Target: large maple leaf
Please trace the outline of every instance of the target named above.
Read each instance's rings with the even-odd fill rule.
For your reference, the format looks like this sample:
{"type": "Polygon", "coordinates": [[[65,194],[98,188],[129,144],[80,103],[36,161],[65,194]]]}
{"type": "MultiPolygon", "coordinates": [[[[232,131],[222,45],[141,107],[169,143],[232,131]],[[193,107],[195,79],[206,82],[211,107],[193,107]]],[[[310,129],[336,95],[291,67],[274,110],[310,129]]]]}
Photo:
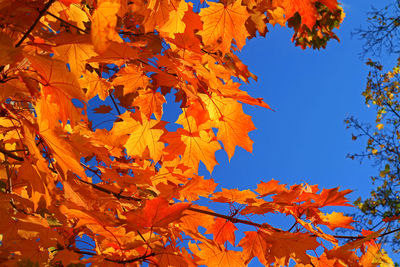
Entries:
{"type": "Polygon", "coordinates": [[[114,0],[100,0],[97,8],[93,15],[92,22],[92,40],[95,48],[97,52],[101,53],[105,51],[110,45],[110,41],[122,42],[121,38],[116,31],[117,18],[116,14],[118,13],[120,6],[120,1],[114,0]]]}
{"type": "Polygon", "coordinates": [[[129,134],[129,137],[124,146],[127,150],[127,154],[131,156],[139,156],[146,155],[145,151],[147,150],[150,158],[151,158],[156,162],[161,158],[163,147],[164,149],[164,143],[160,142],[160,138],[164,131],[163,127],[165,126],[166,122],[149,119],[143,113],[139,112],[133,114],[130,112],[126,112],[120,116],[123,121],[116,123],[114,128],[112,129],[112,133],[118,136],[129,134]]]}
{"type": "Polygon", "coordinates": [[[314,3],[320,2],[326,5],[331,11],[335,10],[338,6],[337,0],[285,0],[283,1],[276,1],[277,5],[281,5],[284,9],[285,15],[289,18],[293,17],[297,12],[301,16],[302,24],[305,24],[311,30],[315,24],[317,17],[318,13],[314,3]]]}
{"type": "Polygon", "coordinates": [[[241,0],[237,0],[231,4],[227,4],[208,2],[210,6],[201,10],[200,15],[201,19],[204,23],[203,28],[199,33],[202,37],[204,44],[214,50],[218,49],[225,53],[230,51],[231,43],[234,38],[237,47],[240,49],[245,45],[246,39],[249,35],[245,25],[246,20],[249,18],[249,14],[246,9],[246,7],[241,5],[241,0]]]}
{"type": "Polygon", "coordinates": [[[186,146],[185,152],[182,157],[182,162],[188,166],[193,167],[197,172],[199,161],[202,161],[206,166],[207,170],[211,173],[214,167],[217,163],[215,156],[215,152],[221,148],[220,144],[215,140],[213,134],[209,131],[202,131],[195,133],[191,133],[183,131],[181,137],[182,141],[186,146]]]}
{"type": "Polygon", "coordinates": [[[232,100],[232,99],[220,97],[212,94],[210,97],[204,96],[202,98],[206,105],[211,120],[213,120],[215,127],[218,128],[217,139],[221,141],[224,145],[224,147],[230,160],[234,154],[236,146],[239,146],[252,153],[252,146],[253,142],[249,137],[247,133],[256,129],[253,124],[250,116],[245,114],[242,109],[242,105],[236,101],[232,100]]]}
{"type": "Polygon", "coordinates": [[[124,68],[120,71],[119,70],[118,75],[116,78],[113,82],[114,85],[124,85],[124,94],[133,93],[139,88],[146,88],[149,82],[149,77],[147,77],[139,66],[131,65],[124,68]]]}
{"type": "Polygon", "coordinates": [[[165,226],[170,223],[177,220],[183,216],[183,212],[191,205],[188,203],[181,203],[170,205],[164,198],[158,197],[151,200],[146,201],[146,205],[143,209],[139,210],[130,211],[125,214],[128,223],[132,224],[132,227],[161,227],[165,226]]]}
{"type": "Polygon", "coordinates": [[[198,247],[194,244],[189,243],[189,249],[196,253],[197,256],[201,259],[200,264],[205,265],[211,267],[228,266],[233,267],[244,267],[245,265],[240,252],[227,250],[225,248],[221,248],[211,243],[203,243],[198,245],[198,247]]]}
{"type": "Polygon", "coordinates": [[[97,54],[94,50],[94,46],[90,42],[89,36],[83,36],[79,38],[74,38],[74,36],[68,35],[62,35],[57,38],[57,45],[54,49],[56,53],[55,58],[61,59],[63,61],[68,63],[72,73],[73,72],[79,78],[85,70],[86,60],[92,57],[97,56],[97,54]]]}
{"type": "Polygon", "coordinates": [[[234,247],[235,243],[235,231],[238,230],[234,224],[233,223],[222,218],[217,218],[212,226],[208,229],[207,230],[205,234],[213,234],[214,236],[214,241],[219,244],[223,244],[227,241],[231,243],[234,247]]]}

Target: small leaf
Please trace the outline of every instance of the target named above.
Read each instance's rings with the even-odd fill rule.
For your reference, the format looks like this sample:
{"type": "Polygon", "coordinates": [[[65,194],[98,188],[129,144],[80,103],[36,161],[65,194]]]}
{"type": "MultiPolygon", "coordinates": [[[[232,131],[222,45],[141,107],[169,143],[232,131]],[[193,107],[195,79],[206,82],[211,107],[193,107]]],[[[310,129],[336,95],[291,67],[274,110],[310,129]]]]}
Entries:
{"type": "Polygon", "coordinates": [[[106,105],[101,105],[93,110],[95,111],[93,112],[97,113],[106,114],[104,113],[108,113],[113,109],[110,106],[106,105]]]}

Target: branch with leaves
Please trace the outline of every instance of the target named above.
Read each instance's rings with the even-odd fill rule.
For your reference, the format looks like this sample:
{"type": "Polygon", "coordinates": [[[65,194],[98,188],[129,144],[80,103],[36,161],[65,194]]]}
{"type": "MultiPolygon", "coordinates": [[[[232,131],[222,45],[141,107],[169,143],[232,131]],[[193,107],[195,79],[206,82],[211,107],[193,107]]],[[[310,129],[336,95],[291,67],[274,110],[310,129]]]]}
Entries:
{"type": "Polygon", "coordinates": [[[241,89],[241,85],[257,79],[240,60],[237,52],[245,46],[247,40],[267,33],[267,27],[276,23],[293,28],[295,44],[302,47],[323,48],[328,40],[337,38],[334,31],[343,19],[343,12],[336,0],[304,1],[299,5],[290,0],[276,1],[260,4],[250,1],[210,2],[197,10],[192,3],[181,0],[151,2],[115,0],[83,1],[76,0],[36,1],[15,1],[0,5],[0,14],[2,19],[1,46],[4,56],[0,57],[1,87],[0,131],[2,142],[0,153],[0,193],[1,237],[0,262],[9,265],[26,263],[43,265],[100,264],[107,260],[107,267],[147,262],[159,266],[245,266],[255,258],[265,265],[289,265],[291,261],[308,266],[321,266],[327,262],[336,266],[360,266],[374,262],[391,263],[375,240],[390,232],[358,232],[352,236],[337,236],[333,231],[338,228],[352,229],[353,219],[338,212],[325,213],[324,206],[349,206],[346,196],[350,190],[319,189],[317,185],[284,185],[274,180],[259,183],[255,190],[224,189],[216,192],[217,182],[199,175],[200,161],[211,174],[217,163],[215,152],[222,149],[232,158],[238,146],[251,152],[253,142],[247,133],[256,129],[250,117],[243,112],[243,104],[271,108],[260,98],[252,97],[241,89]],[[288,231],[268,223],[262,215],[276,213],[287,215],[295,223],[288,231]],[[212,206],[200,205],[202,197],[214,203],[223,203],[231,209],[226,214],[214,212],[212,206]],[[167,101],[172,96],[181,106],[175,112],[167,101]],[[244,226],[252,229],[243,233],[240,241],[237,234],[244,226]],[[338,238],[349,239],[345,245],[339,245],[338,238]],[[166,118],[178,113],[174,119],[167,122],[166,118]]]}

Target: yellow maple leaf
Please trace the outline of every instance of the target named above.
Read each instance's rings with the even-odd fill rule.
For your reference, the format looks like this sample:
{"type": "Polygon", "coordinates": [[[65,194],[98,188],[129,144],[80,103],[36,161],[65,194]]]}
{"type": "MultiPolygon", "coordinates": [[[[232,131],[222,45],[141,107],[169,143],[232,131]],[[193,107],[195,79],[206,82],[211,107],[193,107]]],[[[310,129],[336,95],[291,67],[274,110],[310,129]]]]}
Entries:
{"type": "Polygon", "coordinates": [[[149,119],[142,113],[138,112],[134,114],[130,112],[126,112],[119,117],[124,121],[116,123],[113,129],[111,130],[112,134],[119,136],[129,134],[129,137],[124,146],[127,150],[127,154],[131,156],[138,156],[145,157],[147,148],[150,158],[156,162],[161,158],[163,148],[165,144],[159,141],[160,137],[164,133],[163,126],[165,126],[166,122],[149,119]]]}
{"type": "Polygon", "coordinates": [[[160,32],[162,32],[167,36],[172,38],[174,37],[176,33],[182,33],[185,31],[186,25],[184,21],[182,20],[187,10],[189,5],[183,0],[181,0],[178,7],[170,12],[169,15],[169,20],[161,27],[160,32]]]}
{"type": "Polygon", "coordinates": [[[221,97],[214,94],[210,96],[202,95],[202,99],[206,104],[210,117],[213,122],[215,127],[218,128],[217,139],[221,141],[224,145],[224,147],[230,160],[234,154],[236,146],[240,146],[250,152],[252,151],[252,146],[253,142],[249,137],[247,133],[256,129],[251,119],[251,116],[245,114],[242,109],[242,105],[233,99],[221,97]]]}
{"type": "Polygon", "coordinates": [[[98,6],[93,15],[92,20],[92,31],[91,29],[92,36],[92,40],[96,51],[100,53],[104,52],[109,46],[111,41],[122,42],[121,38],[118,34],[115,29],[117,21],[117,16],[115,15],[119,12],[120,5],[119,1],[111,0],[102,0],[104,1],[99,1],[98,6]]]}

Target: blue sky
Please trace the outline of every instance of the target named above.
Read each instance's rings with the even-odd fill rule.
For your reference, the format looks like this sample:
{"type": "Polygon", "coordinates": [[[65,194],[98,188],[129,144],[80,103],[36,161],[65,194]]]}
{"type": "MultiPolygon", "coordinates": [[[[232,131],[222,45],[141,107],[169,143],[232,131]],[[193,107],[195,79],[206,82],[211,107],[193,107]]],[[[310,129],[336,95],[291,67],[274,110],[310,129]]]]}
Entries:
{"type": "MultiPolygon", "coordinates": [[[[292,30],[278,26],[271,28],[266,38],[256,38],[248,42],[239,56],[249,67],[250,71],[258,76],[258,82],[253,82],[244,88],[253,96],[262,97],[276,112],[257,107],[245,106],[245,112],[253,117],[253,122],[258,129],[252,132],[250,136],[254,142],[252,154],[239,148],[229,163],[225,152],[217,152],[217,158],[220,165],[215,168],[212,176],[222,187],[243,189],[254,188],[261,180],[267,181],[273,178],[289,185],[298,183],[319,184],[321,188],[339,187],[355,191],[350,196],[352,201],[361,196],[368,196],[372,186],[369,177],[377,172],[367,161],[363,164],[346,158],[347,153],[361,151],[365,146],[365,141],[351,141],[351,130],[346,130],[344,120],[349,114],[365,121],[374,122],[375,117],[373,108],[368,109],[361,94],[365,87],[368,68],[365,64],[366,59],[359,58],[363,42],[350,35],[357,28],[366,24],[366,14],[372,5],[382,7],[394,1],[351,0],[343,3],[346,17],[340,29],[336,31],[342,42],[331,41],[325,50],[302,50],[291,43],[292,30]]],[[[288,225],[287,218],[283,217],[273,222],[282,225],[288,225]]],[[[389,65],[395,63],[395,59],[385,58],[384,62],[389,65]]],[[[348,208],[341,211],[352,211],[348,208]]]]}

